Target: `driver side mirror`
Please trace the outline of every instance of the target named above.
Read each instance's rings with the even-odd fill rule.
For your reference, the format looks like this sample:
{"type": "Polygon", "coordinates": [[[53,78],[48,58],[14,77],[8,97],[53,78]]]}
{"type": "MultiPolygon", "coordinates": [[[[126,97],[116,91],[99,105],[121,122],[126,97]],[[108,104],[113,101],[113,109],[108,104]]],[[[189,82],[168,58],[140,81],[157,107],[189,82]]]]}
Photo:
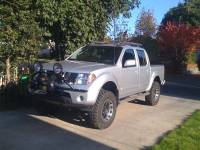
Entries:
{"type": "Polygon", "coordinates": [[[132,67],[136,66],[136,60],[127,60],[124,65],[124,67],[132,67]]]}

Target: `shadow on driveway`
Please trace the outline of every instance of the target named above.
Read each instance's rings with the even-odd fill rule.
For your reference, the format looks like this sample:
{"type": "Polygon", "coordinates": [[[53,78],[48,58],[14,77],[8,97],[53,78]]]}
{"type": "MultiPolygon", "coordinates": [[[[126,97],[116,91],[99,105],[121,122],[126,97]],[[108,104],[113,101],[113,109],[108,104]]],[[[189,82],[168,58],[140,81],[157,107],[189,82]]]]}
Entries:
{"type": "Polygon", "coordinates": [[[14,112],[1,112],[0,115],[0,149],[3,150],[59,150],[64,150],[68,149],[73,150],[86,150],[90,149],[101,150],[111,150],[115,148],[113,148],[108,146],[97,142],[93,140],[79,135],[72,132],[47,123],[32,117],[29,113],[19,112],[21,113],[17,112],[17,113],[13,111],[14,112]]]}

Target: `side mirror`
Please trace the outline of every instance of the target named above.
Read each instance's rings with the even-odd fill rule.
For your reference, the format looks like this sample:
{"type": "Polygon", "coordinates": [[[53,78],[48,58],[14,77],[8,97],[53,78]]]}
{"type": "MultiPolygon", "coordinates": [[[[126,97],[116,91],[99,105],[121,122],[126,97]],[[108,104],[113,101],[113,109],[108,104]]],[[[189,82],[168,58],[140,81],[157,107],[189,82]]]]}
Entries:
{"type": "Polygon", "coordinates": [[[136,60],[127,60],[124,65],[124,67],[131,67],[136,66],[136,60]]]}

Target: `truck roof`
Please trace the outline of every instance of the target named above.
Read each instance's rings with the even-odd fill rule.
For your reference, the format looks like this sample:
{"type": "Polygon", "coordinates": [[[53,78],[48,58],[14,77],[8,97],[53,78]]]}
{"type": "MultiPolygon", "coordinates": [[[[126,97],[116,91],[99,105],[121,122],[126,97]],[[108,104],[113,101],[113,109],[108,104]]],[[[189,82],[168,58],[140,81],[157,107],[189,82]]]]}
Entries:
{"type": "Polygon", "coordinates": [[[97,46],[108,46],[117,47],[115,46],[120,47],[127,46],[138,47],[143,48],[143,45],[139,43],[129,42],[114,42],[108,43],[99,41],[95,41],[93,42],[92,42],[88,45],[97,46]]]}

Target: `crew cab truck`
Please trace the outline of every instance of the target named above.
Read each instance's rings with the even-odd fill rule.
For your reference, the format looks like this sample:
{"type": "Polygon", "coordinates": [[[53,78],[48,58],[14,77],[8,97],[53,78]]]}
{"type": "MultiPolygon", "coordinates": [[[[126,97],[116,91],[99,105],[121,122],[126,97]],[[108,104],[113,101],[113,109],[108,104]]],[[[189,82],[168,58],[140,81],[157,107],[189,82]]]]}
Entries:
{"type": "Polygon", "coordinates": [[[102,129],[109,127],[112,123],[115,117],[117,107],[121,100],[124,98],[141,93],[145,94],[145,100],[148,104],[153,106],[158,103],[160,95],[160,85],[165,84],[164,75],[164,65],[150,65],[149,56],[141,44],[127,42],[123,43],[107,44],[99,42],[94,42],[80,48],[76,51],[64,61],[45,63],[44,64],[38,63],[34,63],[35,72],[30,82],[29,91],[32,95],[37,97],[36,100],[40,99],[47,102],[62,104],[68,107],[75,107],[81,110],[88,111],[91,122],[95,128],[102,129]]]}

